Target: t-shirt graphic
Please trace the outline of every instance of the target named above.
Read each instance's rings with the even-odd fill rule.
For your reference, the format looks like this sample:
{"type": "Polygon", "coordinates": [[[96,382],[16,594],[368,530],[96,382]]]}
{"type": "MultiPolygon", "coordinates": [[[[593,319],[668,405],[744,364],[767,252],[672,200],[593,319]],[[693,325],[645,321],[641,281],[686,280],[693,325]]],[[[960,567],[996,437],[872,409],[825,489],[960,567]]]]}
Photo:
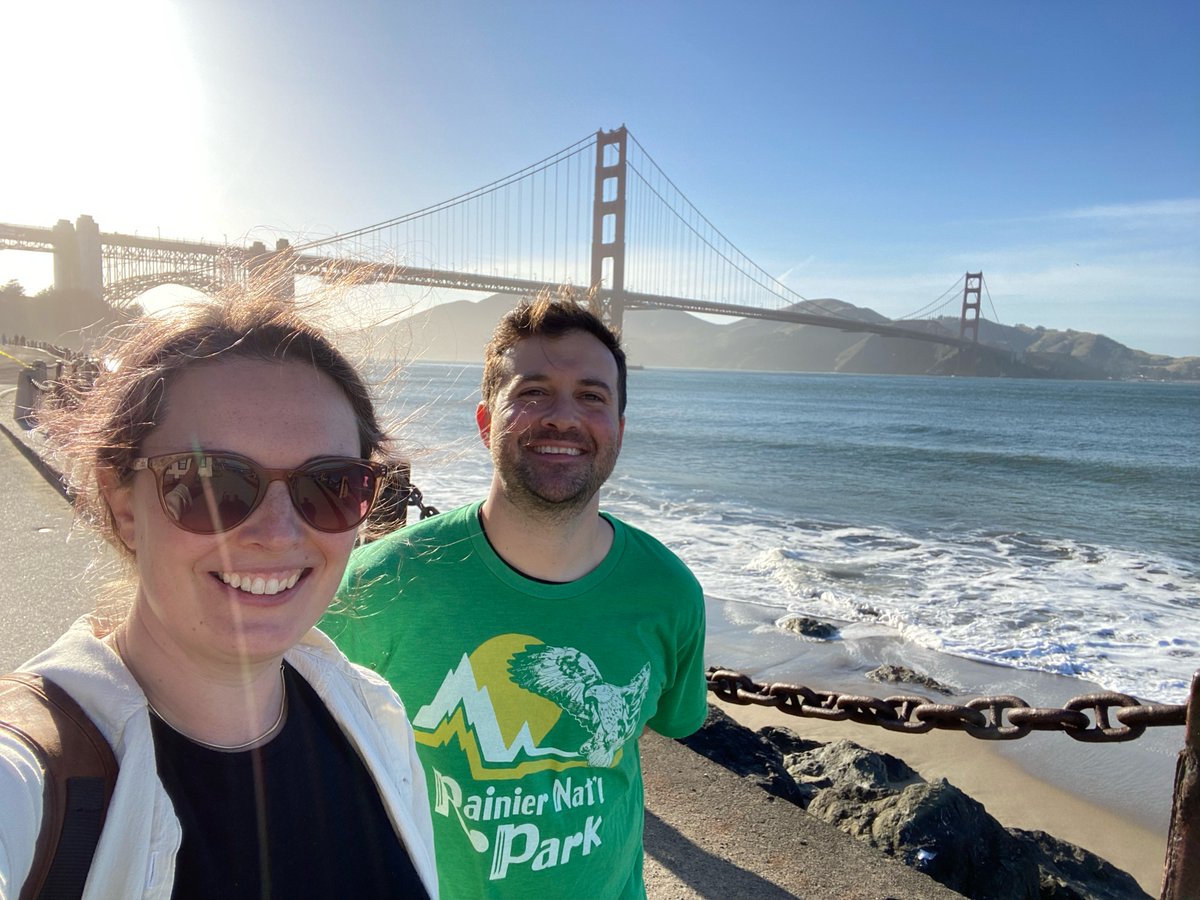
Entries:
{"type": "Polygon", "coordinates": [[[609,684],[591,658],[576,648],[551,646],[530,635],[508,634],[491,638],[449,670],[432,700],[418,709],[412,720],[418,744],[451,752],[456,741],[468,769],[443,756],[432,767],[434,815],[456,820],[475,852],[490,855],[489,879],[505,879],[514,865],[536,872],[588,856],[604,842],[603,824],[607,811],[604,771],[620,763],[625,743],[639,735],[651,669],[647,662],[627,684],[609,684]]]}
{"type": "Polygon", "coordinates": [[[469,656],[464,654],[458,667],[448,672],[433,700],[420,708],[412,719],[418,744],[443,747],[454,736],[471,764],[471,775],[477,779],[519,778],[530,772],[585,764],[604,769],[613,766],[624,743],[637,734],[651,669],[647,663],[627,685],[607,684],[591,657],[576,648],[551,647],[528,635],[502,635],[488,641],[469,656]],[[559,747],[543,742],[557,724],[565,711],[585,733],[585,740],[576,747],[559,747]]]}
{"type": "Polygon", "coordinates": [[[513,681],[526,690],[552,700],[592,734],[580,748],[580,754],[586,756],[589,766],[609,767],[624,742],[635,734],[640,710],[647,691],[650,668],[646,663],[629,684],[622,686],[605,683],[598,668],[586,654],[574,648],[550,647],[544,645],[515,655],[509,665],[513,681]]]}

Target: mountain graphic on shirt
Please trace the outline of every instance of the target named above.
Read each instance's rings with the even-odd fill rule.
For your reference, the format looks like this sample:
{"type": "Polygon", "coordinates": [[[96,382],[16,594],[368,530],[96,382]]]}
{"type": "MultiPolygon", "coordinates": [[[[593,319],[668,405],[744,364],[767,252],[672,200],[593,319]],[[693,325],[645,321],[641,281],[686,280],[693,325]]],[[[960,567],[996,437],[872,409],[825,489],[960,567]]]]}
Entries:
{"type": "Polygon", "coordinates": [[[507,634],[490,639],[470,654],[464,654],[456,667],[448,671],[431,700],[418,709],[412,720],[416,743],[432,747],[449,746],[455,738],[476,779],[516,779],[537,770],[561,770],[587,765],[586,751],[564,749],[543,743],[564,712],[560,705],[513,682],[507,670],[509,660],[527,647],[545,647],[542,641],[528,635],[507,634]]]}
{"type": "Polygon", "coordinates": [[[649,680],[648,664],[628,685],[607,684],[589,655],[570,647],[552,647],[530,635],[500,635],[482,644],[446,673],[432,699],[417,710],[412,723],[416,743],[428,746],[450,746],[456,740],[476,779],[515,779],[546,769],[562,770],[579,766],[609,767],[618,762],[625,742],[636,735],[649,680]],[[547,737],[566,711],[577,725],[568,728],[570,748],[547,743],[547,737]]]}

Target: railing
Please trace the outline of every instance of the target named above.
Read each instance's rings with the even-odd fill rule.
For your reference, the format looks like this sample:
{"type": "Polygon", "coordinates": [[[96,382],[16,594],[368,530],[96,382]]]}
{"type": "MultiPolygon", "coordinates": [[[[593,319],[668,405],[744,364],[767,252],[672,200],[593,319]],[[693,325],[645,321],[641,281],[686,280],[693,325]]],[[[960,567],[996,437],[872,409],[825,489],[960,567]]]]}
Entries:
{"type": "Polygon", "coordinates": [[[1197,900],[1200,896],[1200,670],[1193,678],[1187,705],[1145,704],[1131,696],[1110,691],[1071,697],[1062,708],[1034,708],[1017,696],[1007,695],[978,697],[963,705],[934,703],[919,695],[899,695],[882,698],[838,693],[783,683],[760,684],[741,672],[712,667],[707,672],[708,690],[720,699],[733,704],[771,706],[791,716],[863,723],[908,733],[925,733],[936,728],[962,731],[982,740],[1015,740],[1035,731],[1060,731],[1083,742],[1121,742],[1136,739],[1150,727],[1185,726],[1184,745],[1177,761],[1171,822],[1168,834],[1161,900],[1197,900]]]}

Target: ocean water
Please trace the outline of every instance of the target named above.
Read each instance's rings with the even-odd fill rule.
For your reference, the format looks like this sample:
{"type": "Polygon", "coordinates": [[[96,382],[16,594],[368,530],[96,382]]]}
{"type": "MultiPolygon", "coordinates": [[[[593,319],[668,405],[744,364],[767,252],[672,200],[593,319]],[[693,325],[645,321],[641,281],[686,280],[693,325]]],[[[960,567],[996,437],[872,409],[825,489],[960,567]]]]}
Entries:
{"type": "MultiPolygon", "coordinates": [[[[709,596],[709,660],[766,679],[825,686],[811,676],[863,669],[880,661],[905,662],[966,691],[1016,694],[1030,672],[1063,677],[1062,698],[1100,686],[1157,702],[1184,703],[1200,650],[1200,385],[665,370],[631,371],[625,442],[616,471],[602,495],[603,507],[660,538],[693,568],[709,596]],[[777,624],[795,613],[822,618],[840,627],[839,640],[825,646],[784,631],[777,624]]],[[[491,466],[474,430],[480,367],[416,363],[387,381],[383,390],[425,501],[445,509],[484,495],[491,466]]]]}

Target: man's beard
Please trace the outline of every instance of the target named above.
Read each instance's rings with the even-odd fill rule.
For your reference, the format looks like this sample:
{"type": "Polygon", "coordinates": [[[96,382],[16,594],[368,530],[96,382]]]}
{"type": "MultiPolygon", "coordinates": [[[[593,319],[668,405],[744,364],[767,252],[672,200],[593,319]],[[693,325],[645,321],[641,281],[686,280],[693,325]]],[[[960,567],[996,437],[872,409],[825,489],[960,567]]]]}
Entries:
{"type": "Polygon", "coordinates": [[[589,454],[587,465],[539,465],[533,454],[524,452],[525,444],[534,437],[524,436],[506,446],[493,444],[493,463],[507,499],[517,507],[557,517],[567,517],[586,507],[612,473],[619,453],[619,445],[611,445],[603,449],[597,448],[592,441],[581,438],[575,431],[564,434],[540,434],[536,437],[569,440],[585,445],[589,454]]]}

